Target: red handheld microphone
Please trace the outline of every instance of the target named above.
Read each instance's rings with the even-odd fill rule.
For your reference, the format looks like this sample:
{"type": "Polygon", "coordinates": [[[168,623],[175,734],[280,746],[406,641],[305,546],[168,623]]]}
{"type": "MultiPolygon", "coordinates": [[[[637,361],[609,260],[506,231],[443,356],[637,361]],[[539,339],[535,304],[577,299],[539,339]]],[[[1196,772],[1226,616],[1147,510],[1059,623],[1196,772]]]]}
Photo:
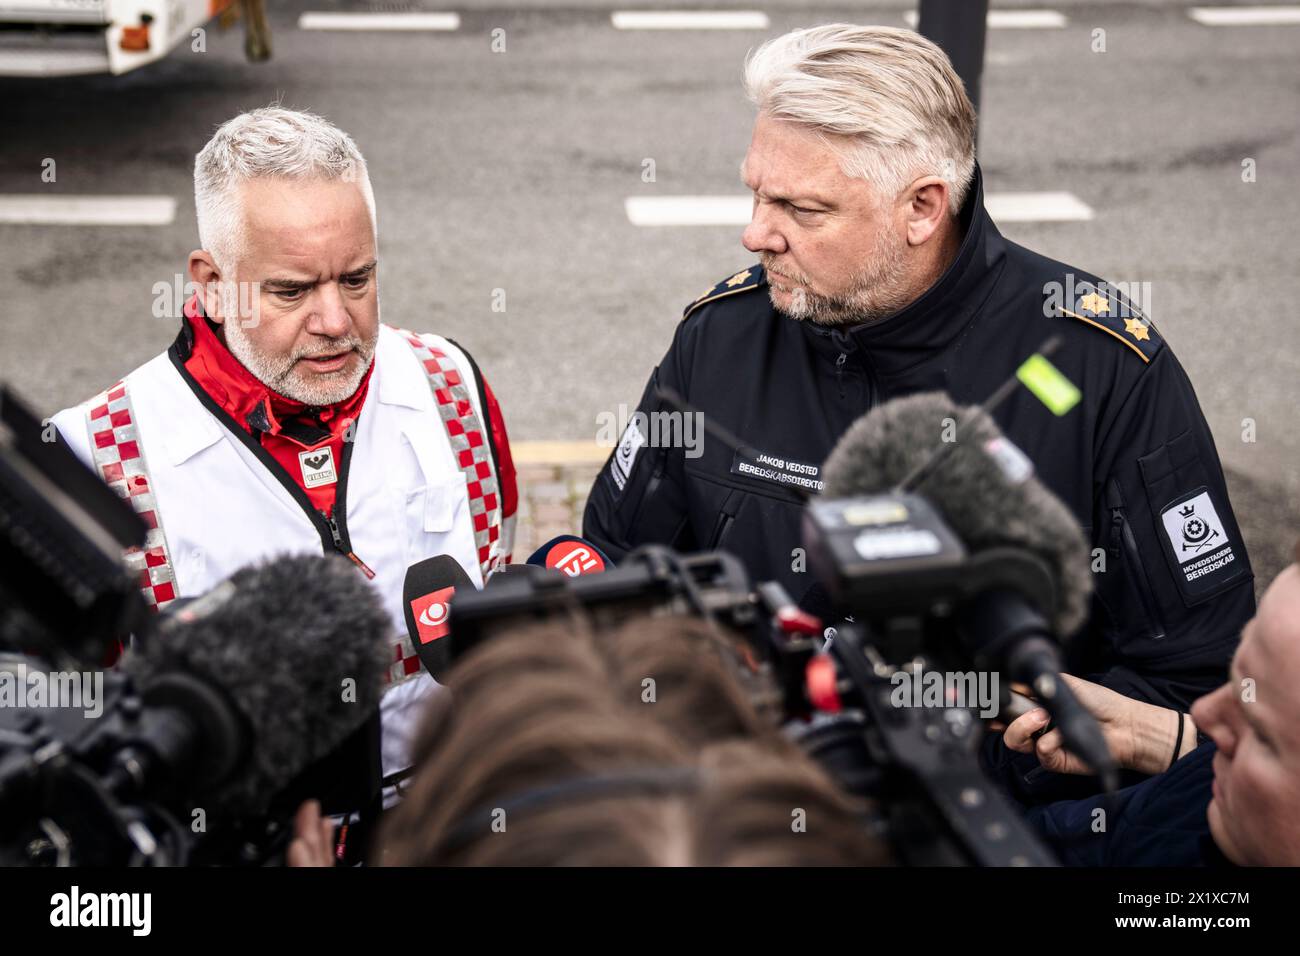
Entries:
{"type": "Polygon", "coordinates": [[[594,544],[575,535],[561,535],[552,539],[535,551],[527,560],[528,565],[551,568],[571,577],[602,572],[614,565],[594,544]]]}

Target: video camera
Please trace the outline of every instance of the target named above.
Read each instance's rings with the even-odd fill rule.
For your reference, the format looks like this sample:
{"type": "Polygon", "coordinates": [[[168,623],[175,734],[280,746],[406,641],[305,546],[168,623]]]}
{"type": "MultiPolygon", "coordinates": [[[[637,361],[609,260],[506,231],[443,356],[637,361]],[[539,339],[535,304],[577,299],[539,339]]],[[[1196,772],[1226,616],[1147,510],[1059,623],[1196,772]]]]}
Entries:
{"type": "MultiPolygon", "coordinates": [[[[1008,711],[1011,682],[1024,682],[1052,715],[1070,747],[1098,771],[1104,788],[1112,788],[1116,771],[1100,729],[1062,680],[1059,647],[1085,618],[1090,580],[1082,531],[1062,503],[1032,479],[1032,467],[986,414],[1014,385],[1014,379],[979,409],[960,409],[940,393],[903,398],[872,411],[846,434],[823,468],[826,492],[805,504],[803,541],[815,582],[798,607],[778,582],[751,583],[737,558],[721,553],[681,556],[661,547],[643,547],[603,574],[570,578],[554,573],[508,573],[451,603],[450,635],[452,660],[500,630],[579,607],[605,628],[635,614],[692,613],[745,637],[779,695],[785,731],[856,794],[873,797],[900,859],[916,864],[1055,865],[1055,859],[986,777],[976,756],[985,736],[983,719],[1008,711]],[[935,675],[998,675],[995,707],[944,687],[939,701],[898,701],[899,687],[935,675]],[[948,419],[960,423],[964,440],[932,450],[915,440],[948,419]],[[825,621],[807,612],[826,607],[825,621]]],[[[734,452],[747,453],[741,441],[705,418],[706,431],[734,452]]],[[[693,411],[678,395],[662,391],[659,397],[682,411],[693,411]]]]}
{"type": "Polygon", "coordinates": [[[371,591],[350,568],[321,557],[283,558],[272,567],[244,569],[198,599],[176,601],[163,616],[148,611],[123,551],[145,543],[144,522],[5,388],[0,385],[0,793],[0,865],[174,866],[189,863],[254,864],[275,859],[290,839],[292,813],[306,796],[320,797],[326,809],[363,809],[378,796],[378,690],[390,623],[371,591]],[[258,641],[236,660],[223,653],[234,621],[260,621],[280,641],[258,641]],[[338,687],[340,673],[357,681],[355,710],[321,696],[300,702],[291,693],[298,685],[338,687]],[[291,633],[285,623],[310,618],[321,591],[341,605],[313,635],[291,633]],[[100,668],[130,641],[132,648],[121,669],[100,668]],[[92,714],[80,698],[87,681],[95,688],[92,714]],[[50,691],[76,686],[75,706],[50,691]],[[300,672],[275,667],[279,655],[299,663],[300,672]]]}
{"type": "Polygon", "coordinates": [[[696,615],[742,637],[759,659],[763,673],[777,691],[785,729],[851,792],[873,798],[882,815],[878,826],[891,836],[901,859],[913,864],[1054,865],[1055,861],[981,773],[974,756],[983,729],[973,706],[899,709],[890,704],[900,660],[912,667],[955,667],[960,661],[938,632],[965,595],[985,584],[1002,585],[1015,569],[973,561],[933,508],[917,495],[814,504],[808,513],[817,566],[834,593],[849,601],[849,613],[831,631],[796,605],[782,586],[772,581],[752,585],[739,559],[722,551],[685,556],[659,546],[645,546],[602,574],[573,577],[540,568],[522,568],[491,579],[484,590],[459,595],[451,606],[450,637],[453,661],[495,635],[531,622],[582,610],[599,632],[636,616],[696,615]],[[895,550],[885,548],[866,559],[844,551],[851,520],[879,513],[888,508],[891,522],[874,524],[873,536],[898,535],[895,550]],[[926,549],[901,548],[906,535],[926,539],[926,549]],[[888,601],[869,601],[884,593],[888,601]]]}

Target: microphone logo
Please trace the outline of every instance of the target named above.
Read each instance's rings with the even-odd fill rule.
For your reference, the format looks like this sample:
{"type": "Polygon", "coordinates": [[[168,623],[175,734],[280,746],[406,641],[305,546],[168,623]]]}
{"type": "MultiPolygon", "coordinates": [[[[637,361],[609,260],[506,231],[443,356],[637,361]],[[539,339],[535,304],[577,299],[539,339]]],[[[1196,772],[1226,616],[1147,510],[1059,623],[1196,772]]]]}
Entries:
{"type": "Polygon", "coordinates": [[[586,574],[598,573],[606,569],[600,557],[585,545],[577,542],[565,542],[550,550],[546,557],[546,566],[560,571],[567,576],[574,577],[586,574]]]}
{"type": "Polygon", "coordinates": [[[431,627],[436,627],[445,623],[449,614],[449,605],[444,603],[440,603],[432,605],[424,610],[419,617],[419,621],[426,626],[431,627]]]}
{"type": "Polygon", "coordinates": [[[426,595],[413,599],[410,604],[418,635],[421,644],[428,644],[449,634],[449,622],[450,602],[456,590],[454,586],[437,590],[426,595]]]}

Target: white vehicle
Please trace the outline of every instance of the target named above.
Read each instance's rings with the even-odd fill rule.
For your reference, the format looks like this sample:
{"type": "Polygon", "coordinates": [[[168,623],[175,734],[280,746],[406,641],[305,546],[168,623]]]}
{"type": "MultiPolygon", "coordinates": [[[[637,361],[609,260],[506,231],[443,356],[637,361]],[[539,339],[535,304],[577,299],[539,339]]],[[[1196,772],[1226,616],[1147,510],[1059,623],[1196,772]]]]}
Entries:
{"type": "MultiPolygon", "coordinates": [[[[182,43],[194,43],[194,31],[236,5],[236,0],[0,0],[0,76],[53,76],[102,73],[121,74],[158,60],[182,43]]],[[[250,34],[247,48],[250,59],[264,59],[269,53],[269,41],[263,34],[255,44],[253,30],[259,24],[266,31],[260,3],[245,5],[256,10],[249,18],[250,34]]]]}

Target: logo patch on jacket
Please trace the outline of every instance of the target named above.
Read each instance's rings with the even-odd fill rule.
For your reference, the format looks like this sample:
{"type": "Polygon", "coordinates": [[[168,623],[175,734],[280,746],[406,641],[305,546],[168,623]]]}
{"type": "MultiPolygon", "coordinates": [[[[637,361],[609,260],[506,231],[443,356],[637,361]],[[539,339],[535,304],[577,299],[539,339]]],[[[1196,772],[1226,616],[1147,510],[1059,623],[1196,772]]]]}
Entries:
{"type": "Polygon", "coordinates": [[[1200,491],[1167,507],[1161,514],[1162,523],[1183,579],[1180,583],[1188,592],[1193,594],[1232,575],[1237,557],[1221,520],[1207,490],[1200,491]]]}
{"type": "Polygon", "coordinates": [[[731,474],[812,492],[821,493],[825,484],[820,478],[820,466],[801,462],[751,449],[736,451],[731,469],[731,474]]]}
{"type": "Polygon", "coordinates": [[[310,489],[329,484],[336,483],[337,479],[333,453],[328,445],[319,449],[302,451],[298,453],[299,462],[305,488],[310,489]]]}
{"type": "Polygon", "coordinates": [[[623,490],[634,466],[637,455],[646,442],[645,436],[641,432],[637,422],[633,420],[628,425],[617,447],[612,461],[611,474],[619,490],[623,490]]]}

